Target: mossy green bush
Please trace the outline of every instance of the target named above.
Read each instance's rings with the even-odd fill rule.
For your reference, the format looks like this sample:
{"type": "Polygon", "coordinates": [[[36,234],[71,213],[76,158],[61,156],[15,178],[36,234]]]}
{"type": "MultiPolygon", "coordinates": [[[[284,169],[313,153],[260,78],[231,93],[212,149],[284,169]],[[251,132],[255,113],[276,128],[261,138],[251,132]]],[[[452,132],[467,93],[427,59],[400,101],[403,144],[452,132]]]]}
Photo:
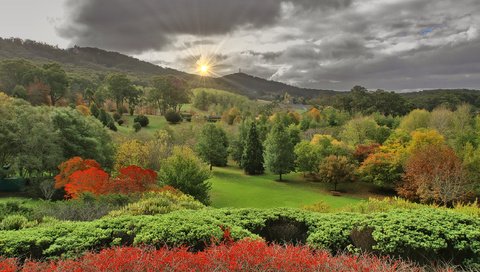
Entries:
{"type": "Polygon", "coordinates": [[[191,196],[180,193],[176,193],[168,191],[163,192],[150,192],[143,195],[139,201],[130,204],[121,209],[110,212],[109,216],[114,217],[128,215],[154,215],[163,214],[179,210],[188,209],[195,210],[205,208],[203,204],[196,200],[191,196]]]}

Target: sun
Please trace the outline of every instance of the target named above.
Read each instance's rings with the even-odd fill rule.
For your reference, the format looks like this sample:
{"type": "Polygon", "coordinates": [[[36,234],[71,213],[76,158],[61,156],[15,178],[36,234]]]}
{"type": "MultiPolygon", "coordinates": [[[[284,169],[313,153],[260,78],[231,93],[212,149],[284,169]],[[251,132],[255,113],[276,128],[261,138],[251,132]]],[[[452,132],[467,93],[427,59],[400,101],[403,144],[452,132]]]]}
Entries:
{"type": "Polygon", "coordinates": [[[210,66],[207,64],[202,64],[198,65],[198,72],[201,74],[199,75],[205,76],[209,74],[210,70],[210,66]]]}

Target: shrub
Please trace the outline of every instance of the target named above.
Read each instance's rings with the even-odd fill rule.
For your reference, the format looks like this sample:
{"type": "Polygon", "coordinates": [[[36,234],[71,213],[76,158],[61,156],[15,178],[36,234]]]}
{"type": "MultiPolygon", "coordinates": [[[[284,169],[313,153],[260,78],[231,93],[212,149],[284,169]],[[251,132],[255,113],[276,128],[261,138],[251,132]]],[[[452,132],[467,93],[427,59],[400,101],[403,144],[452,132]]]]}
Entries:
{"type": "Polygon", "coordinates": [[[149,122],[149,120],[147,116],[143,115],[139,115],[134,118],[134,123],[138,123],[143,127],[144,127],[148,126],[149,122]]]}
{"type": "Polygon", "coordinates": [[[113,114],[113,118],[117,123],[120,119],[121,121],[122,115],[120,113],[116,112],[113,114]]]}
{"type": "Polygon", "coordinates": [[[119,210],[113,211],[108,215],[114,217],[126,215],[150,215],[165,214],[173,211],[185,209],[197,210],[205,207],[203,204],[197,201],[192,197],[179,192],[171,191],[165,191],[161,192],[153,192],[145,193],[139,201],[130,204],[119,210]]]}
{"type": "Polygon", "coordinates": [[[94,160],[84,159],[80,157],[74,157],[60,164],[58,168],[60,172],[55,178],[55,188],[59,189],[65,187],[65,185],[72,181],[70,178],[73,173],[79,170],[85,170],[91,168],[100,168],[100,164],[94,160]]]}
{"type": "Polygon", "coordinates": [[[26,227],[30,224],[28,220],[25,216],[21,215],[10,215],[6,217],[0,222],[0,229],[3,230],[18,230],[26,227]]]}
{"type": "Polygon", "coordinates": [[[134,201],[139,198],[135,196],[117,195],[113,194],[109,195],[95,196],[89,193],[85,193],[80,195],[78,199],[63,201],[52,202],[46,201],[38,203],[35,207],[32,213],[32,217],[45,223],[45,217],[53,218],[61,220],[78,221],[92,221],[100,218],[106,215],[111,211],[120,209],[129,203],[134,201]]]}
{"type": "Polygon", "coordinates": [[[175,147],[173,151],[173,155],[164,161],[159,173],[159,180],[164,185],[169,185],[181,191],[194,197],[201,202],[205,204],[209,204],[209,196],[210,184],[207,180],[210,178],[211,174],[208,168],[208,166],[195,156],[194,152],[189,147],[175,147]]]}
{"type": "Polygon", "coordinates": [[[304,246],[286,247],[278,245],[269,245],[265,242],[246,239],[232,244],[227,243],[216,246],[212,246],[201,252],[192,252],[184,247],[171,249],[163,248],[156,250],[131,247],[123,247],[104,250],[98,253],[92,252],[74,260],[58,260],[53,263],[29,261],[25,263],[23,267],[19,267],[14,259],[0,259],[0,267],[7,271],[88,271],[216,271],[349,271],[364,271],[379,272],[388,271],[392,272],[399,271],[422,271],[421,268],[409,263],[367,255],[356,256],[341,254],[334,256],[324,251],[313,251],[309,248],[304,246]]]}
{"type": "Polygon", "coordinates": [[[293,209],[218,209],[183,210],[156,216],[121,216],[89,222],[60,222],[53,226],[40,226],[13,231],[0,231],[0,255],[7,257],[19,256],[37,258],[67,257],[74,256],[86,251],[121,245],[150,245],[159,248],[166,246],[190,246],[192,250],[200,250],[213,241],[221,241],[226,228],[231,231],[231,236],[234,241],[248,237],[255,238],[262,236],[268,241],[285,242],[305,241],[311,248],[328,250],[334,253],[350,249],[355,251],[368,245],[375,254],[407,258],[417,262],[429,263],[434,260],[438,262],[450,262],[474,269],[480,265],[480,219],[443,210],[425,208],[414,210],[393,210],[389,212],[366,215],[351,213],[330,214],[310,212],[293,209]]]}
{"type": "Polygon", "coordinates": [[[135,132],[139,132],[140,131],[142,127],[140,123],[136,122],[133,124],[133,128],[135,132]]]}
{"type": "Polygon", "coordinates": [[[120,127],[121,126],[126,122],[122,119],[121,119],[117,121],[117,123],[120,127]]]}
{"type": "Polygon", "coordinates": [[[165,114],[165,118],[168,122],[172,124],[176,124],[182,121],[182,119],[181,115],[177,112],[173,110],[168,110],[165,114]]]}

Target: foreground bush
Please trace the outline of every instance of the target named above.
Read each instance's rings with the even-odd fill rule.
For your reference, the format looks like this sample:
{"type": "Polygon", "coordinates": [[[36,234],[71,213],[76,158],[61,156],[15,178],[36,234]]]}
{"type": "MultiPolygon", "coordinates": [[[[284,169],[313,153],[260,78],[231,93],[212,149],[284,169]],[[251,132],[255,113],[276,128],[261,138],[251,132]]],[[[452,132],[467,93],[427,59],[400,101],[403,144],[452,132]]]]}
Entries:
{"type": "Polygon", "coordinates": [[[126,216],[104,219],[91,222],[60,222],[52,226],[41,226],[15,231],[0,231],[0,254],[7,257],[44,258],[77,256],[83,252],[121,245],[150,245],[159,248],[166,246],[190,246],[196,250],[201,250],[214,239],[219,241],[223,236],[223,229],[230,229],[234,240],[245,238],[264,238],[267,242],[305,244],[317,249],[326,249],[333,253],[348,250],[359,250],[409,259],[422,263],[428,263],[434,260],[440,262],[450,262],[472,268],[479,268],[480,260],[480,218],[442,210],[430,209],[406,210],[393,210],[389,212],[365,215],[352,213],[324,214],[293,209],[202,209],[197,211],[186,210],[155,216],[126,216]]]}
{"type": "Polygon", "coordinates": [[[129,247],[108,249],[97,253],[89,253],[76,260],[62,260],[54,262],[41,262],[27,261],[22,267],[13,259],[0,259],[0,269],[7,272],[24,271],[105,271],[239,271],[370,271],[386,272],[403,271],[424,271],[420,268],[408,263],[366,255],[358,256],[341,255],[333,256],[325,251],[313,251],[306,247],[297,246],[285,247],[277,245],[269,245],[261,241],[244,240],[236,243],[210,247],[202,252],[193,253],[184,247],[173,249],[162,248],[158,250],[153,250],[129,247]]]}

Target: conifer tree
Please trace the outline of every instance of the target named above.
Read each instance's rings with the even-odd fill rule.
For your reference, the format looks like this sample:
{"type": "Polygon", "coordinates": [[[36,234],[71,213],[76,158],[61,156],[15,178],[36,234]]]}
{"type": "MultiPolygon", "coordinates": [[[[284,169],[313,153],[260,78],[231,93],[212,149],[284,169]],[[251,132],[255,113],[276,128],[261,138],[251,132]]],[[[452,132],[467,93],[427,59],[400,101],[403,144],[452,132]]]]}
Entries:
{"type": "Polygon", "coordinates": [[[228,157],[228,140],[225,131],[221,128],[213,124],[206,124],[203,128],[198,140],[197,151],[200,157],[206,162],[211,165],[209,166],[211,171],[213,166],[226,166],[228,157]]]}
{"type": "Polygon", "coordinates": [[[246,174],[251,175],[259,175],[264,173],[263,147],[259,137],[255,122],[252,122],[246,138],[244,151],[242,157],[242,162],[241,164],[244,169],[246,174]]]}

